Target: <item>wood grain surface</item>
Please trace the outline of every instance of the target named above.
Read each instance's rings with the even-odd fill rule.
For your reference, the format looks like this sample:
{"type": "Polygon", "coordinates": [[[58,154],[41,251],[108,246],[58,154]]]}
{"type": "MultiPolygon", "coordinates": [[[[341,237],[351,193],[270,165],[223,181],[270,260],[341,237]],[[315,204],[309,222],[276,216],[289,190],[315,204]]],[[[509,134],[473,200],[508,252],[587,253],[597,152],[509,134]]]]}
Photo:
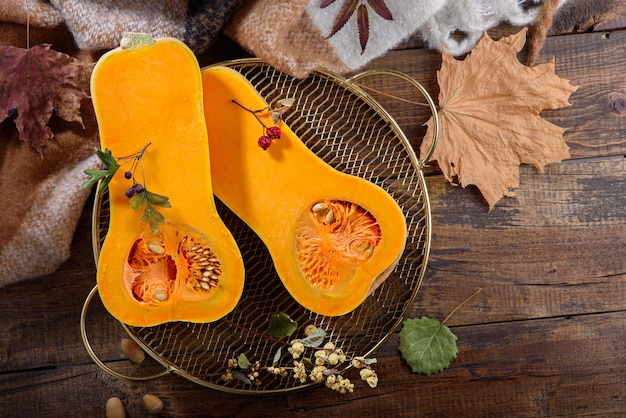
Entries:
{"type": "MultiPolygon", "coordinates": [[[[431,252],[426,274],[409,317],[427,316],[442,320],[467,297],[482,290],[446,322],[458,338],[458,357],[446,371],[428,376],[413,374],[398,352],[397,333],[377,352],[379,384],[374,390],[359,384],[356,373],[348,374],[358,384],[354,394],[340,395],[322,386],[280,395],[247,396],[227,394],[200,386],[174,374],[143,382],[131,382],[110,376],[93,363],[82,343],[79,326],[82,304],[96,281],[91,242],[91,200],[86,206],[75,234],[70,260],[51,275],[0,288],[0,415],[15,417],[104,417],[106,400],[113,395],[123,400],[128,417],[149,417],[141,402],[142,395],[153,392],[165,402],[162,416],[189,417],[462,417],[626,416],[626,140],[626,113],[615,103],[626,98],[626,30],[549,36],[538,62],[556,61],[556,74],[581,87],[571,96],[571,107],[541,113],[548,120],[567,129],[565,136],[573,157],[566,162],[548,165],[542,174],[529,166],[520,167],[521,182],[514,197],[503,199],[491,212],[475,188],[452,187],[439,173],[435,161],[426,169],[433,224],[431,252]]],[[[86,322],[92,348],[107,365],[123,373],[138,374],[158,371],[160,366],[150,359],[138,367],[125,359],[118,346],[126,332],[94,301],[86,322]]],[[[368,65],[369,69],[395,68],[417,79],[437,98],[436,72],[441,62],[439,54],[409,43],[368,65]]],[[[402,126],[414,146],[418,148],[427,112],[424,108],[372,92],[402,126]]],[[[401,80],[382,77],[366,81],[369,88],[414,100],[418,94],[401,80]]],[[[220,50],[203,58],[205,65],[229,54],[220,50]]]]}

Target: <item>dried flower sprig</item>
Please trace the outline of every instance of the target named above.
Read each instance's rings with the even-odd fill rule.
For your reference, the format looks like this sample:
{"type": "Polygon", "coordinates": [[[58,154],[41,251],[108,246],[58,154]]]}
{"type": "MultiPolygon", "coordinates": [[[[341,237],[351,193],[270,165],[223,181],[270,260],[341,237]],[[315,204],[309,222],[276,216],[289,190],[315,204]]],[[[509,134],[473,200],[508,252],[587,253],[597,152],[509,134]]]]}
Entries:
{"type": "Polygon", "coordinates": [[[146,186],[145,175],[142,158],[150,144],[149,142],[137,152],[124,157],[114,157],[110,149],[103,150],[97,149],[94,151],[104,165],[98,169],[87,169],[83,172],[91,177],[80,187],[84,188],[88,188],[101,181],[97,191],[99,195],[106,191],[111,181],[121,167],[130,162],[132,167],[124,173],[124,177],[132,182],[130,187],[126,190],[125,194],[133,210],[138,211],[144,207],[140,220],[144,223],[148,223],[152,231],[156,233],[160,230],[160,224],[165,223],[165,218],[156,208],[157,206],[165,208],[170,208],[171,204],[167,196],[157,194],[148,190],[146,186]],[[138,182],[135,174],[138,167],[141,167],[141,173],[142,181],[138,182]]]}
{"type": "MultiPolygon", "coordinates": [[[[292,366],[283,366],[279,364],[282,357],[282,346],[275,353],[271,366],[262,366],[259,361],[251,362],[243,352],[237,358],[229,359],[227,370],[221,377],[223,381],[230,381],[236,379],[246,384],[260,385],[259,374],[263,370],[275,376],[286,376],[290,374],[303,384],[309,381],[313,383],[320,383],[324,382],[327,387],[340,393],[348,393],[353,392],[355,387],[349,378],[343,376],[338,368],[349,361],[353,368],[358,369],[360,377],[372,388],[376,387],[378,383],[378,377],[372,366],[376,362],[376,358],[367,358],[360,356],[350,357],[332,341],[324,341],[326,337],[326,331],[311,324],[306,327],[304,331],[305,337],[301,339],[293,339],[287,343],[287,349],[293,361],[292,366]],[[304,356],[307,349],[312,349],[312,358],[304,356]]],[[[294,323],[287,314],[282,313],[272,316],[268,329],[271,333],[271,339],[281,338],[290,335],[295,331],[294,323]]]]}

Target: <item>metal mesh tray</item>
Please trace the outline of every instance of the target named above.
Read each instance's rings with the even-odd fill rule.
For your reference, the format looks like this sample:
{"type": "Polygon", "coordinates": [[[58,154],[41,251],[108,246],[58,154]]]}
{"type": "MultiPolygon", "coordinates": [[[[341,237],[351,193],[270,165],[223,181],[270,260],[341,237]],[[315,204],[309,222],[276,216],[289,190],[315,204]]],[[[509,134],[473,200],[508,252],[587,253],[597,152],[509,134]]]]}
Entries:
{"type": "MultiPolygon", "coordinates": [[[[270,104],[285,97],[295,97],[295,104],[282,118],[311,150],[330,165],[343,172],[364,178],[382,187],[398,202],[406,218],[408,231],[406,247],[398,265],[390,276],[364,303],[351,313],[337,317],[324,317],[302,308],[286,291],[275,271],[266,247],[249,227],[220,202],[216,201],[219,212],[240,248],[244,261],[246,275],[243,295],[235,310],[221,320],[211,323],[172,322],[152,327],[133,327],[122,324],[128,333],[150,355],[166,368],[164,374],[173,372],[201,385],[228,392],[243,393],[273,393],[304,388],[312,383],[302,383],[290,375],[281,377],[261,372],[254,386],[237,380],[223,381],[220,376],[226,371],[228,360],[244,353],[250,361],[269,366],[281,344],[262,335],[272,314],[284,312],[299,324],[299,329],[293,335],[302,337],[305,325],[313,324],[326,330],[328,338],[350,355],[372,356],[400,324],[415,298],[424,274],[430,246],[431,228],[429,201],[422,170],[425,161],[419,162],[406,137],[391,116],[355,82],[360,77],[373,74],[399,75],[414,84],[426,98],[436,118],[436,113],[432,100],[419,84],[400,73],[374,71],[347,80],[328,72],[318,70],[305,79],[296,79],[257,59],[247,59],[219,63],[241,72],[270,104]]],[[[93,215],[93,242],[96,264],[102,243],[107,233],[109,219],[108,196],[96,196],[93,215]]],[[[102,368],[119,377],[133,378],[112,371],[96,358],[83,331],[84,340],[90,354],[102,368]]],[[[280,365],[291,366],[289,352],[284,347],[280,365]]],[[[85,305],[96,291],[95,287],[85,305]]]]}

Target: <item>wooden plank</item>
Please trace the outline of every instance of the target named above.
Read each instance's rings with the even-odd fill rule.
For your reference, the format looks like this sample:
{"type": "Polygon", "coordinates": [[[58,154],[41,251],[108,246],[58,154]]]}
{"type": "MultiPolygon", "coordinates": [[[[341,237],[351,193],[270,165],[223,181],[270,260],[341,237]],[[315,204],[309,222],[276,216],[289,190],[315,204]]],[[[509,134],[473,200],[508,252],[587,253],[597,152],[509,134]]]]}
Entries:
{"type": "Polygon", "coordinates": [[[462,315],[455,316],[452,323],[465,324],[506,321],[524,318],[536,318],[626,309],[626,300],[616,295],[626,295],[626,214],[626,159],[618,159],[549,165],[542,175],[526,165],[521,168],[521,183],[515,197],[502,199],[490,213],[476,189],[453,187],[441,177],[428,177],[427,185],[432,204],[433,232],[431,252],[426,275],[412,314],[426,313],[443,318],[459,303],[480,288],[484,290],[464,308],[462,315]]]}
{"type": "MultiPolygon", "coordinates": [[[[0,297],[3,301],[0,309],[3,319],[0,324],[0,372],[33,369],[74,362],[85,362],[90,361],[81,343],[79,326],[81,309],[88,293],[95,284],[95,269],[91,241],[91,206],[88,202],[79,221],[71,247],[71,257],[55,272],[47,276],[32,279],[0,288],[0,297]]],[[[124,333],[120,325],[107,314],[96,297],[93,306],[88,312],[88,329],[94,344],[94,349],[106,359],[119,358],[119,342],[124,333]]]]}
{"type": "MultiPolygon", "coordinates": [[[[626,155],[626,111],[617,111],[615,102],[626,99],[626,78],[623,74],[623,69],[626,64],[626,30],[611,32],[609,37],[602,33],[593,33],[551,37],[547,39],[537,63],[544,63],[551,59],[555,59],[557,75],[580,87],[570,98],[571,106],[560,109],[543,111],[542,116],[550,122],[568,129],[563,137],[569,146],[572,159],[614,155],[626,155]]],[[[396,50],[366,65],[368,69],[391,69],[403,72],[420,82],[437,102],[438,89],[436,73],[441,63],[440,54],[430,50],[396,50]]],[[[430,116],[429,110],[423,106],[408,103],[379,94],[372,93],[398,122],[413,145],[417,150],[425,131],[423,124],[430,116]]],[[[391,77],[378,77],[362,81],[372,88],[403,99],[424,102],[414,88],[407,83],[391,77]]]]}
{"type": "Polygon", "coordinates": [[[526,416],[563,416],[582,415],[623,416],[626,412],[626,388],[623,383],[626,367],[626,344],[623,339],[626,328],[626,312],[611,313],[458,327],[451,328],[458,337],[459,354],[448,370],[429,376],[413,374],[397,352],[397,337],[390,340],[379,353],[375,369],[379,376],[379,388],[369,389],[352,370],[347,375],[356,385],[354,394],[338,394],[321,385],[304,391],[265,396],[243,396],[213,391],[174,375],[145,382],[131,382],[114,378],[97,369],[94,365],[77,364],[45,370],[0,375],[0,407],[7,416],[103,416],[104,405],[109,396],[119,396],[125,404],[128,416],[147,416],[141,404],[141,397],[146,393],[157,394],[164,402],[167,416],[204,416],[341,417],[350,411],[358,411],[361,417],[465,416],[470,417],[497,416],[517,417],[526,416]]]}
{"type": "MultiPolygon", "coordinates": [[[[429,267],[411,314],[443,318],[459,303],[480,288],[484,290],[465,307],[462,314],[453,317],[452,324],[472,324],[626,309],[626,300],[614,296],[626,294],[626,275],[614,273],[626,271],[626,211],[626,161],[620,159],[549,165],[542,175],[527,165],[521,168],[521,184],[516,197],[504,199],[490,212],[475,189],[452,187],[441,177],[429,177],[427,183],[432,205],[433,235],[429,267]],[[601,247],[603,256],[596,256],[601,247]]],[[[4,322],[0,322],[0,340],[9,342],[0,349],[0,370],[7,371],[36,368],[65,363],[89,361],[81,341],[78,327],[81,307],[94,282],[95,271],[91,257],[89,221],[87,216],[77,231],[70,260],[57,272],[45,278],[36,279],[0,289],[4,322]]],[[[120,358],[118,342],[125,334],[120,325],[109,316],[95,299],[88,316],[89,337],[97,353],[107,360],[120,358]]]]}
{"type": "MultiPolygon", "coordinates": [[[[109,376],[94,365],[82,346],[78,324],[83,300],[95,282],[90,240],[89,206],[85,210],[74,240],[71,259],[54,274],[1,288],[0,355],[0,408],[5,416],[104,416],[104,404],[109,396],[119,396],[126,404],[128,416],[147,416],[140,401],[144,393],[155,393],[165,401],[167,416],[258,416],[342,417],[357,414],[364,417],[387,416],[555,416],[596,415],[606,417],[626,416],[626,350],[625,335],[626,237],[626,164],[623,158],[550,165],[542,175],[525,166],[521,168],[521,183],[514,198],[502,200],[490,213],[476,190],[451,187],[441,176],[433,175],[427,179],[433,210],[433,237],[430,267],[410,316],[426,315],[440,320],[480,286],[483,290],[447,322],[459,338],[459,355],[448,370],[432,376],[413,375],[397,353],[397,335],[390,339],[377,354],[380,386],[373,390],[364,387],[352,371],[350,377],[358,384],[355,394],[339,395],[322,386],[301,392],[272,396],[239,396],[213,391],[173,375],[146,382],[132,383],[109,376]]],[[[613,31],[607,39],[600,34],[550,37],[541,59],[556,57],[559,76],[570,77],[583,87],[572,97],[572,107],[545,113],[546,118],[570,128],[566,136],[576,158],[623,155],[626,141],[624,118],[608,105],[611,98],[626,91],[622,71],[626,31],[613,31]]],[[[123,359],[118,346],[124,330],[96,302],[90,310],[88,328],[92,345],[101,358],[117,370],[129,373],[157,369],[154,365],[133,366],[123,359]]],[[[377,62],[411,73],[431,89],[436,88],[435,75],[439,58],[433,51],[395,51],[377,62]]],[[[390,109],[415,132],[422,128],[414,106],[392,100],[390,109]]],[[[380,85],[395,87],[398,92],[415,96],[413,90],[398,82],[387,81],[380,85]]],[[[420,136],[413,135],[416,146],[420,136]]]]}

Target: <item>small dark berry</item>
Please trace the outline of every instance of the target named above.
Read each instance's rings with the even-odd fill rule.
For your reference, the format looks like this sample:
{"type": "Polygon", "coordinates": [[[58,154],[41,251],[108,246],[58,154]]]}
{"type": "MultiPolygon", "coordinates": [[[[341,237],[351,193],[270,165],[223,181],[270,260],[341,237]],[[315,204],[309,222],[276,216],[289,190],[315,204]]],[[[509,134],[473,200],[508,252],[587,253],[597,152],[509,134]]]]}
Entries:
{"type": "Polygon", "coordinates": [[[127,198],[132,198],[134,196],[135,192],[135,188],[133,187],[132,187],[126,190],[125,194],[127,198]]]}
{"type": "Polygon", "coordinates": [[[131,179],[133,176],[132,172],[131,171],[127,171],[124,173],[124,177],[127,179],[131,179]]]}
{"type": "Polygon", "coordinates": [[[269,138],[274,139],[279,139],[281,136],[281,129],[277,126],[271,126],[266,129],[266,133],[269,138]]]}
{"type": "Polygon", "coordinates": [[[140,193],[144,191],[145,190],[143,186],[139,183],[134,186],[134,190],[138,193],[140,193]]]}
{"type": "Polygon", "coordinates": [[[268,136],[262,135],[258,140],[258,144],[263,150],[267,150],[271,144],[271,138],[268,137],[268,136]]]}

